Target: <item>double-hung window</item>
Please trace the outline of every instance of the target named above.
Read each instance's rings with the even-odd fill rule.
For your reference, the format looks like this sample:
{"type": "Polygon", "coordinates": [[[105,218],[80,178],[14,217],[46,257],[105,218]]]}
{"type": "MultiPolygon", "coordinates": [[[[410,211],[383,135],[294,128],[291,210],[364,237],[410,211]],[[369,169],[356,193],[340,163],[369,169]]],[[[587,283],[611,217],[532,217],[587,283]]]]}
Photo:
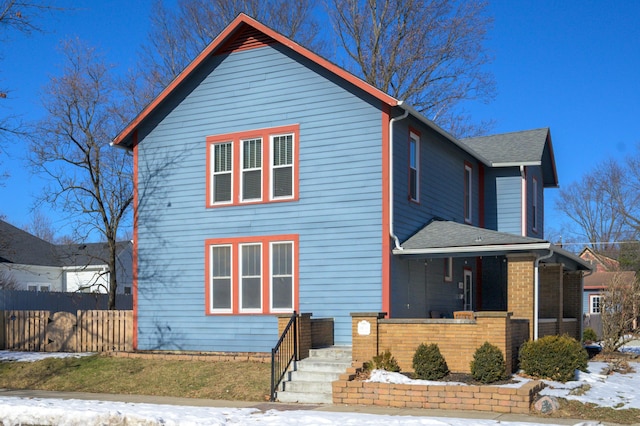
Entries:
{"type": "Polygon", "coordinates": [[[536,178],[532,178],[532,227],[533,231],[537,231],[538,225],[538,183],[536,178]]]}
{"type": "Polygon", "coordinates": [[[472,223],[472,205],[473,171],[472,166],[469,162],[465,162],[464,169],[464,219],[466,223],[472,223]]]}
{"type": "Polygon", "coordinates": [[[230,134],[207,137],[208,152],[207,163],[207,207],[298,200],[297,148],[299,131],[299,124],[230,134]]]}
{"type": "Polygon", "coordinates": [[[602,295],[591,295],[589,296],[590,304],[590,308],[589,306],[590,313],[595,314],[600,314],[602,311],[602,295]]]}
{"type": "Polygon", "coordinates": [[[249,237],[207,240],[205,244],[207,256],[206,271],[206,313],[211,314],[259,314],[291,312],[295,309],[297,294],[297,257],[298,235],[283,235],[281,236],[249,237]]]}
{"type": "Polygon", "coordinates": [[[420,178],[419,174],[420,154],[419,152],[420,148],[420,137],[418,133],[411,131],[409,141],[409,176],[408,191],[409,200],[416,202],[419,202],[419,186],[420,178]]]}

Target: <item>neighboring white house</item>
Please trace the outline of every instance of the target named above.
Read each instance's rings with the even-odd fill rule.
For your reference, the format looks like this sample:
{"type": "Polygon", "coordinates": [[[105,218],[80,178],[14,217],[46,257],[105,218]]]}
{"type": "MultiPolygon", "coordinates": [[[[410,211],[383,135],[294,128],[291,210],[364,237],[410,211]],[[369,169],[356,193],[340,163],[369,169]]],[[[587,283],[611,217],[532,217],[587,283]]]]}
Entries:
{"type": "MultiPolygon", "coordinates": [[[[3,287],[19,290],[108,293],[109,273],[107,265],[107,243],[98,243],[55,245],[41,239],[4,221],[0,221],[0,283],[3,287]]],[[[132,243],[127,241],[117,243],[118,279],[118,293],[130,293],[132,284],[132,243]]]]}

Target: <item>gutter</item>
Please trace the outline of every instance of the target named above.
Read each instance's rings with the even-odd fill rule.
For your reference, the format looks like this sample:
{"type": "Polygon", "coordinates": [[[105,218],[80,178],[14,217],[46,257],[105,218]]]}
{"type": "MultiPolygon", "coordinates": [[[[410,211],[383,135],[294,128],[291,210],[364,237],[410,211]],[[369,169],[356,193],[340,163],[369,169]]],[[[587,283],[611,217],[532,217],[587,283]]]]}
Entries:
{"type": "Polygon", "coordinates": [[[543,250],[549,250],[554,251],[550,249],[551,244],[547,242],[542,243],[520,244],[485,245],[483,246],[470,246],[438,248],[414,249],[398,249],[402,252],[396,252],[394,249],[394,254],[414,255],[429,254],[442,254],[465,253],[485,253],[503,251],[520,251],[543,250]]]}
{"type": "Polygon", "coordinates": [[[549,253],[541,257],[537,257],[534,263],[534,323],[533,340],[538,340],[539,330],[539,269],[539,265],[540,261],[550,258],[554,255],[554,250],[549,247],[549,253]]]}
{"type": "Polygon", "coordinates": [[[409,110],[404,107],[402,101],[398,101],[398,105],[405,108],[405,113],[400,116],[392,118],[389,123],[389,170],[390,168],[389,177],[389,235],[394,240],[395,246],[394,251],[398,250],[402,251],[403,249],[400,244],[399,240],[394,230],[394,190],[393,192],[394,184],[394,168],[393,135],[394,123],[406,118],[409,114],[409,110]]]}

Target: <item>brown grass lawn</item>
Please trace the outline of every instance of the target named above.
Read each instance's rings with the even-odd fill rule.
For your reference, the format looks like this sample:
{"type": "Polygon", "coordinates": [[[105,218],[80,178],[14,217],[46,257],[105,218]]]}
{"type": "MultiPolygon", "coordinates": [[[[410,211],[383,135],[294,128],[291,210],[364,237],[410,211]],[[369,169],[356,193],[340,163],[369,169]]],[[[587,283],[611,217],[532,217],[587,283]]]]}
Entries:
{"type": "Polygon", "coordinates": [[[152,395],[229,400],[262,401],[268,398],[270,390],[270,364],[254,362],[215,362],[150,360],[121,358],[96,355],[82,358],[49,359],[35,362],[0,362],[0,388],[95,392],[100,393],[152,395]]]}

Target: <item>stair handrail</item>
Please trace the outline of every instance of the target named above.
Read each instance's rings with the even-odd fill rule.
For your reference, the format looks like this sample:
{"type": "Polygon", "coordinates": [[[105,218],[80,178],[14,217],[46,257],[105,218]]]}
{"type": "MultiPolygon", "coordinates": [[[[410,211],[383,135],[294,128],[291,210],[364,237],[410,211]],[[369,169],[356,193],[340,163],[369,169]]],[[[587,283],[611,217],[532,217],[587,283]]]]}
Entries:
{"type": "Polygon", "coordinates": [[[271,365],[271,386],[270,401],[274,403],[276,396],[276,390],[290,367],[291,363],[298,360],[297,327],[297,312],[294,311],[274,348],[272,348],[271,365]]]}

